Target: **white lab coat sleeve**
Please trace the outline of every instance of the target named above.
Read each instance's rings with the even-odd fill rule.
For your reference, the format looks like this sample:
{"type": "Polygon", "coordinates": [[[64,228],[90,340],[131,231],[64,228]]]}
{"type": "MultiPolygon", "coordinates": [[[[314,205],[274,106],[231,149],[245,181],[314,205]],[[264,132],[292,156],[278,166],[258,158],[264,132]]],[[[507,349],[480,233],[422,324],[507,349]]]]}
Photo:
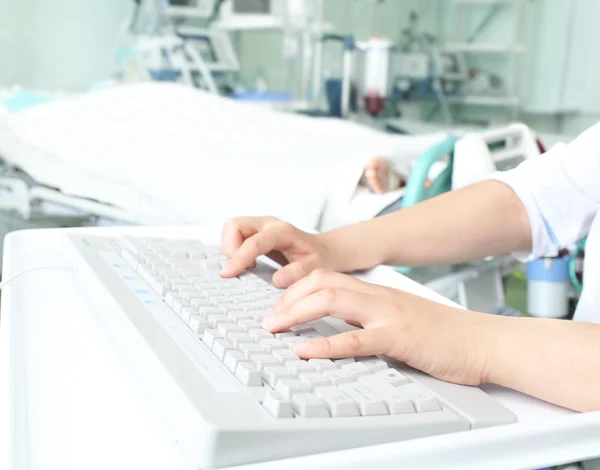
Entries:
{"type": "Polygon", "coordinates": [[[527,212],[531,226],[532,246],[531,251],[514,253],[517,258],[524,262],[544,256],[553,256],[562,248],[571,246],[586,236],[596,215],[600,209],[600,122],[583,133],[569,144],[559,144],[544,154],[525,161],[513,170],[495,173],[492,178],[510,186],[521,200],[527,212]]]}

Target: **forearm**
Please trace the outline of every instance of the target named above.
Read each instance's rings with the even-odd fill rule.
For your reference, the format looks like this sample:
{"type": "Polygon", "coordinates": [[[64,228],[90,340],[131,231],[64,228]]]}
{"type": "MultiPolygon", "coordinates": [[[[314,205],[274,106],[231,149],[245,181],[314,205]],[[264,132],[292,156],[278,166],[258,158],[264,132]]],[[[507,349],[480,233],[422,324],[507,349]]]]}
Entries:
{"type": "Polygon", "coordinates": [[[494,339],[487,338],[488,345],[481,345],[488,350],[488,365],[486,373],[486,382],[497,384],[576,411],[600,411],[600,325],[572,321],[528,318],[510,318],[490,316],[488,320],[493,324],[494,339]]]}
{"type": "Polygon", "coordinates": [[[487,181],[457,191],[453,191],[391,214],[329,232],[322,235],[327,244],[333,247],[345,261],[340,270],[347,271],[369,268],[378,264],[419,267],[430,265],[458,263],[530,248],[531,244],[530,224],[524,206],[510,187],[497,181],[487,181]]]}

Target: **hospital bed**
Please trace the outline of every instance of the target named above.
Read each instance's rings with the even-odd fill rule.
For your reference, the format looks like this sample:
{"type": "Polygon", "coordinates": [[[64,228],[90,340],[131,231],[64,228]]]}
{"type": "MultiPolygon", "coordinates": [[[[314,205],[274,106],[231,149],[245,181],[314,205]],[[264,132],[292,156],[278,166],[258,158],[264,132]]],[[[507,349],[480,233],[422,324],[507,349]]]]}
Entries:
{"type": "MultiPolygon", "coordinates": [[[[0,120],[0,156],[5,164],[0,177],[0,214],[20,224],[5,224],[2,235],[16,228],[110,225],[218,224],[230,217],[241,215],[274,215],[306,229],[325,229],[374,217],[393,199],[401,198],[403,208],[452,189],[452,179],[459,163],[468,169],[473,162],[457,160],[454,150],[461,136],[442,133],[417,138],[389,135],[344,121],[296,116],[243,104],[171,84],[144,84],[90,95],[83,113],[79,101],[71,98],[53,108],[47,103],[30,109],[26,120],[0,120]],[[371,202],[359,208],[352,200],[356,189],[355,176],[361,174],[367,157],[396,153],[400,150],[407,161],[414,162],[407,185],[402,194],[366,195],[371,202]],[[212,151],[219,161],[196,161],[188,149],[195,146],[185,125],[201,130],[209,122],[224,121],[242,142],[225,152],[215,146],[227,135],[193,135],[203,146],[197,152],[212,151]],[[127,99],[132,105],[130,110],[124,105],[119,111],[142,149],[113,149],[107,140],[120,138],[122,130],[95,133],[93,129],[115,118],[114,113],[100,105],[112,99],[122,104],[127,99]],[[111,149],[118,153],[112,164],[129,156],[133,164],[112,173],[105,168],[111,149]],[[163,118],[136,127],[132,109],[139,113],[162,111],[163,118]],[[271,133],[269,147],[260,147],[252,122],[260,121],[271,133]],[[77,142],[62,147],[61,138],[68,134],[65,129],[80,133],[77,142]],[[201,120],[190,110],[194,107],[210,108],[208,119],[201,120]],[[161,131],[167,139],[144,144],[148,136],[161,131]],[[155,159],[152,147],[159,147],[170,158],[155,159]],[[185,166],[169,174],[169,159],[185,166]],[[173,125],[171,111],[177,111],[181,126],[173,125]],[[436,175],[431,185],[424,184],[433,171],[436,175]],[[272,175],[295,175],[282,181],[272,175]],[[258,145],[247,149],[250,138],[258,145]],[[85,139],[94,140],[95,146],[86,145],[85,139]],[[88,122],[78,128],[81,117],[88,122]],[[94,109],[93,119],[87,113],[88,109],[94,109]],[[341,182],[332,190],[332,180],[341,182]],[[52,124],[55,115],[64,116],[52,124]],[[173,105],[179,100],[187,106],[173,105]],[[99,134],[105,142],[97,142],[99,134]],[[332,207],[340,213],[332,215],[332,207]]],[[[415,271],[398,268],[450,298],[462,297],[462,303],[467,305],[467,285],[481,283],[483,273],[492,272],[494,286],[493,308],[503,302],[502,291],[497,288],[499,266],[507,271],[505,259],[458,267],[442,267],[415,271]]],[[[536,152],[531,146],[530,132],[524,125],[517,124],[481,133],[497,166],[507,161],[514,164],[536,152]]],[[[205,127],[213,133],[215,127],[205,127]]]]}

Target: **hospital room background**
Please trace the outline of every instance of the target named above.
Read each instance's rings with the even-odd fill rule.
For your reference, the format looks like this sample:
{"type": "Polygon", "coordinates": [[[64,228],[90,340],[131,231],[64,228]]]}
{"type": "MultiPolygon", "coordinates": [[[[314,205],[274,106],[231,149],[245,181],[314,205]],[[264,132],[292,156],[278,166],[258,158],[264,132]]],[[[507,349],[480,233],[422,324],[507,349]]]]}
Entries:
{"type": "MultiPolygon", "coordinates": [[[[600,7],[598,0],[534,0],[512,1],[442,0],[49,0],[0,0],[0,236],[19,229],[117,224],[217,224],[238,215],[272,215],[309,230],[326,230],[399,210],[514,167],[528,158],[542,158],[545,150],[569,141],[600,118],[600,69],[595,29],[600,7]]],[[[585,249],[583,243],[554,258],[534,260],[524,265],[507,256],[460,265],[418,269],[394,268],[469,308],[496,314],[569,318],[577,304],[585,249]]]]}

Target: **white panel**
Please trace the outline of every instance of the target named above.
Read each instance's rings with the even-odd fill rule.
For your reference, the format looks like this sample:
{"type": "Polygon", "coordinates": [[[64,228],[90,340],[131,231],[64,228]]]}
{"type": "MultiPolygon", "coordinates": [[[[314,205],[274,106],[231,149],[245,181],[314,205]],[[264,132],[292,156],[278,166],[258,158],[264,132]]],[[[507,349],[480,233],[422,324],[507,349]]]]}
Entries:
{"type": "Polygon", "coordinates": [[[569,0],[576,3],[574,24],[572,35],[570,52],[571,56],[567,74],[567,86],[565,91],[566,103],[576,107],[586,114],[600,114],[600,60],[600,44],[597,40],[600,14],[600,0],[569,0]]]}

